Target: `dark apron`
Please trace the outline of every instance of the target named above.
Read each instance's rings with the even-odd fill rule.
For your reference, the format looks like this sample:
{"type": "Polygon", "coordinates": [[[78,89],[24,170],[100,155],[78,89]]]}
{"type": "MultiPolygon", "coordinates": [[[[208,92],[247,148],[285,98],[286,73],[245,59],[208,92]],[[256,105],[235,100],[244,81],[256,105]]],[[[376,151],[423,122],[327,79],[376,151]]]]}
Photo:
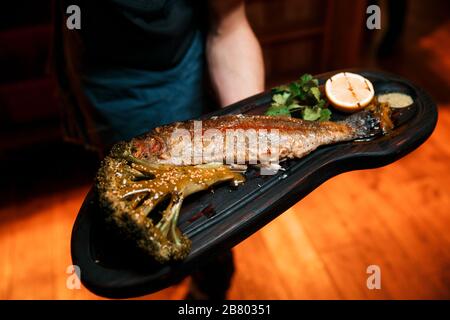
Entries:
{"type": "Polygon", "coordinates": [[[95,109],[101,116],[103,121],[96,124],[98,133],[103,141],[110,143],[130,138],[150,130],[158,125],[195,118],[201,115],[203,107],[203,39],[198,33],[185,56],[179,64],[173,68],[163,71],[153,71],[123,68],[117,68],[84,74],[81,81],[83,92],[95,109]]]}
{"type": "Polygon", "coordinates": [[[94,68],[86,67],[79,58],[80,50],[84,46],[81,39],[76,32],[65,29],[64,15],[56,10],[55,19],[55,40],[54,57],[56,73],[62,99],[62,115],[64,136],[66,140],[84,144],[88,148],[103,150],[118,141],[130,138],[147,131],[156,126],[176,121],[194,118],[201,115],[204,104],[204,40],[201,32],[196,32],[185,54],[175,66],[158,71],[141,68],[116,65],[104,65],[94,68]]]}

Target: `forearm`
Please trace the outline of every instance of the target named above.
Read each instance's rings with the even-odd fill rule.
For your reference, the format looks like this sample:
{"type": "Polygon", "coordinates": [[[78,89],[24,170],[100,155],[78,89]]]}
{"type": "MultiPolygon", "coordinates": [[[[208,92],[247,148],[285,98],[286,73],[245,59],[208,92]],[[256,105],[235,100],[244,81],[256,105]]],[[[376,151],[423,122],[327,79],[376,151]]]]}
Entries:
{"type": "Polygon", "coordinates": [[[264,91],[264,67],[261,49],[258,41],[246,19],[243,4],[239,4],[240,7],[234,8],[231,13],[227,14],[226,18],[220,19],[216,23],[212,23],[210,30],[208,34],[206,51],[209,70],[211,81],[220,101],[221,106],[225,106],[260,92],[264,91]]]}

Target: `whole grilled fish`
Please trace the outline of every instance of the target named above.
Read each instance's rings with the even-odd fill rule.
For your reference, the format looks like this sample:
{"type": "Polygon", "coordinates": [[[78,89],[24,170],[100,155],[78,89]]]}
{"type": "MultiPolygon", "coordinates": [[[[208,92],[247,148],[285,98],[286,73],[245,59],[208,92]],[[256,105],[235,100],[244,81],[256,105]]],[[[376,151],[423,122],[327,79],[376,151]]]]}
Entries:
{"type": "Polygon", "coordinates": [[[156,128],[147,134],[116,145],[105,159],[99,171],[96,184],[100,202],[106,213],[106,219],[116,226],[142,249],[161,262],[184,259],[190,251],[190,240],[177,229],[178,216],[184,198],[195,192],[207,189],[217,183],[230,181],[236,185],[244,182],[244,177],[223,163],[254,163],[273,164],[284,158],[300,158],[322,145],[367,138],[387,130],[392,126],[389,116],[389,108],[385,105],[381,104],[353,115],[342,121],[330,122],[307,121],[287,117],[231,115],[211,118],[200,123],[194,121],[178,122],[156,128]],[[238,144],[240,138],[242,143],[238,144]]]}
{"type": "Polygon", "coordinates": [[[370,137],[381,132],[386,125],[386,117],[382,113],[382,105],[376,110],[368,110],[352,115],[345,120],[337,122],[325,121],[306,121],[297,118],[253,115],[254,116],[234,115],[215,117],[207,120],[179,122],[156,128],[147,134],[136,138],[131,141],[131,151],[134,157],[156,164],[185,165],[219,162],[230,164],[256,163],[270,160],[277,161],[287,158],[300,158],[322,145],[370,137]]]}

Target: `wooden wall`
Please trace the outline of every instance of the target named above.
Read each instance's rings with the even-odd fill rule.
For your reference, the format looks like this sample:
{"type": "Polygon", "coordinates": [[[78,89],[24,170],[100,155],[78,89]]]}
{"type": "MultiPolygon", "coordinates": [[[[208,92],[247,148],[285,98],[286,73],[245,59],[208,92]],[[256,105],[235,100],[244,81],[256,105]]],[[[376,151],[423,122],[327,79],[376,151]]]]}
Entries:
{"type": "Polygon", "coordinates": [[[263,47],[267,75],[268,85],[284,81],[298,77],[302,73],[307,72],[313,74],[345,67],[357,67],[360,63],[359,56],[361,45],[361,38],[365,23],[366,1],[354,0],[277,0],[273,1],[255,0],[246,0],[248,18],[263,47]]]}

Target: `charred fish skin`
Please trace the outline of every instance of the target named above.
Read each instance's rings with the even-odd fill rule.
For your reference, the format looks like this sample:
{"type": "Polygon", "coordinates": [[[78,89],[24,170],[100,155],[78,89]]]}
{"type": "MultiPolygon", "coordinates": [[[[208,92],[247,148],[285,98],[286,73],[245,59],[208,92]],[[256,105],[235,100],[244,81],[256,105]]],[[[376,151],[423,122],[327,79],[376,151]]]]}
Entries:
{"type": "MultiPolygon", "coordinates": [[[[378,106],[370,110],[365,110],[350,116],[343,121],[331,122],[308,121],[287,117],[228,115],[202,121],[202,133],[212,129],[222,133],[223,140],[222,145],[227,145],[227,130],[238,131],[254,130],[260,135],[267,136],[275,129],[279,134],[277,148],[279,160],[286,158],[301,158],[322,145],[367,138],[380,134],[385,130],[386,120],[382,118],[382,114],[387,112],[386,106],[378,106]]],[[[195,138],[195,129],[194,120],[193,121],[179,122],[157,128],[147,134],[132,140],[133,152],[135,156],[154,163],[179,165],[179,151],[191,148],[191,143],[195,138]],[[190,135],[190,141],[180,140],[174,133],[178,130],[186,130],[190,135]]],[[[238,159],[238,151],[246,154],[240,156],[248,161],[251,155],[256,153],[259,160],[267,154],[275,154],[274,150],[269,148],[265,150],[259,149],[253,150],[247,139],[243,150],[233,149],[231,158],[238,159]]],[[[202,163],[221,161],[225,163],[231,151],[224,148],[220,157],[205,156],[201,159],[202,163]]],[[[213,141],[203,137],[201,148],[205,151],[213,141]]],[[[195,163],[194,154],[187,163],[195,163]]]]}

